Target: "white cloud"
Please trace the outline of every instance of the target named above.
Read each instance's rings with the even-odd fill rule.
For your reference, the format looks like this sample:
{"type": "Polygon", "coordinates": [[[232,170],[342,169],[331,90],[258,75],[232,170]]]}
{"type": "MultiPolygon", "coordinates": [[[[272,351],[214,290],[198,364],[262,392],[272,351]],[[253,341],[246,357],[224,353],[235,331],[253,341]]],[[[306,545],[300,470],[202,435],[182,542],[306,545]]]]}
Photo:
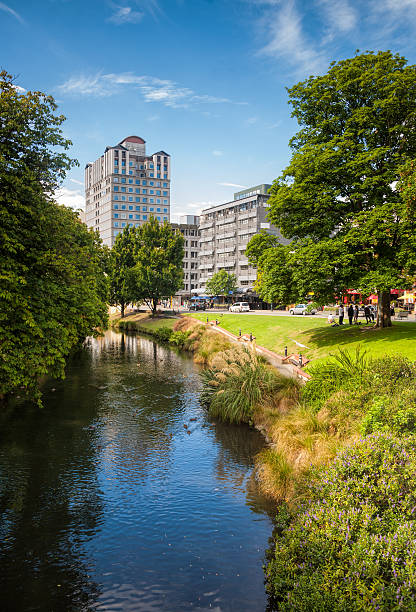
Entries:
{"type": "Polygon", "coordinates": [[[122,25],[128,23],[138,23],[144,18],[144,13],[140,11],[134,11],[131,7],[125,6],[116,7],[114,14],[107,20],[117,25],[122,25]]]}
{"type": "Polygon", "coordinates": [[[132,73],[112,73],[104,74],[100,72],[90,76],[81,75],[72,77],[56,88],[62,94],[77,96],[105,97],[121,93],[129,87],[139,92],[145,102],[156,102],[172,108],[186,108],[197,107],[204,104],[217,104],[224,103],[242,105],[246,102],[235,102],[228,98],[196,93],[190,88],[179,86],[176,82],[169,80],[162,80],[156,77],[140,75],[136,75],[132,73]]]}
{"type": "Polygon", "coordinates": [[[55,192],[55,199],[58,203],[72,208],[76,210],[81,208],[81,209],[85,210],[85,197],[81,194],[80,190],[72,190],[65,187],[62,187],[55,192]]]}
{"type": "Polygon", "coordinates": [[[221,182],[223,183],[218,183],[218,185],[228,187],[238,188],[245,189],[249,187],[243,185],[231,183],[225,182],[221,182]]]}
{"type": "Polygon", "coordinates": [[[212,155],[216,156],[220,157],[218,156],[223,156],[223,151],[219,150],[213,150],[212,153],[212,155]]]}
{"type": "Polygon", "coordinates": [[[297,12],[294,0],[288,0],[276,10],[268,12],[267,23],[266,27],[268,31],[269,41],[260,51],[261,54],[276,58],[284,58],[288,63],[297,67],[298,71],[302,72],[315,73],[320,71],[327,63],[322,50],[316,49],[314,45],[308,41],[302,30],[302,20],[300,14],[297,12]]]}
{"type": "Polygon", "coordinates": [[[147,116],[147,121],[152,122],[159,120],[159,115],[155,114],[156,115],[152,115],[148,117],[147,116]]]}
{"type": "MultiPolygon", "coordinates": [[[[223,201],[203,201],[199,202],[192,202],[185,204],[180,205],[181,210],[172,215],[172,221],[178,221],[181,215],[200,215],[201,211],[207,208],[220,205],[223,201]]],[[[179,206],[173,202],[172,209],[178,210],[179,206]]]]}
{"type": "Polygon", "coordinates": [[[84,183],[75,179],[70,178],[69,180],[74,183],[78,185],[79,185],[83,186],[84,184],[84,183]]]}
{"type": "Polygon", "coordinates": [[[0,10],[1,10],[8,13],[14,17],[22,24],[26,23],[25,22],[21,16],[14,10],[2,2],[0,2],[0,10]]]}
{"type": "Polygon", "coordinates": [[[335,34],[334,30],[343,33],[351,31],[357,26],[358,18],[356,11],[350,4],[348,0],[318,0],[318,3],[324,11],[324,16],[330,27],[333,30],[331,38],[335,34]]]}
{"type": "Polygon", "coordinates": [[[248,126],[256,124],[258,121],[258,117],[250,117],[243,122],[248,126]]]}

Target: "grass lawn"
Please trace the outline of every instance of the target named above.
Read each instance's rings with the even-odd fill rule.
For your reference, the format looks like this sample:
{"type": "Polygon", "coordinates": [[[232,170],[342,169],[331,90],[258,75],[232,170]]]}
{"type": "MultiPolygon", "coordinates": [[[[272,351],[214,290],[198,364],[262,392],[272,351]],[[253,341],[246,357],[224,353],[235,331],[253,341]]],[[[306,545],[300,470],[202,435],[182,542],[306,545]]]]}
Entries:
{"type": "MultiPolygon", "coordinates": [[[[359,345],[371,355],[375,357],[387,354],[397,353],[416,360],[416,322],[394,322],[392,328],[382,329],[374,329],[364,326],[353,326],[345,325],[338,327],[331,327],[325,318],[315,317],[231,314],[208,315],[210,319],[217,318],[221,327],[237,335],[241,327],[242,334],[251,332],[256,338],[256,343],[284,355],[284,347],[288,346],[288,352],[301,353],[314,363],[332,353],[336,353],[339,347],[353,349],[359,345]],[[303,348],[296,345],[295,340],[304,345],[309,348],[303,348]]],[[[206,321],[207,313],[196,314],[190,315],[202,321],[206,321]]]]}

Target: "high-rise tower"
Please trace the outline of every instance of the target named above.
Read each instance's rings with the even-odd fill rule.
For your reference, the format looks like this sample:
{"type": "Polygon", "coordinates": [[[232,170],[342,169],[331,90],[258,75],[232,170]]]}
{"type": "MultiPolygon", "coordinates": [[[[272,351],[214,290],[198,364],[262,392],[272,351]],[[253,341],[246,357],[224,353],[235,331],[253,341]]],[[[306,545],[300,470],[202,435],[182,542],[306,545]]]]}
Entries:
{"type": "Polygon", "coordinates": [[[94,162],[85,165],[86,224],[99,231],[104,243],[111,247],[117,234],[127,226],[139,226],[153,215],[161,222],[170,220],[170,179],[171,175],[170,156],[163,150],[146,157],[146,143],[141,137],[129,136],[115,146],[105,148],[105,153],[94,162]]]}

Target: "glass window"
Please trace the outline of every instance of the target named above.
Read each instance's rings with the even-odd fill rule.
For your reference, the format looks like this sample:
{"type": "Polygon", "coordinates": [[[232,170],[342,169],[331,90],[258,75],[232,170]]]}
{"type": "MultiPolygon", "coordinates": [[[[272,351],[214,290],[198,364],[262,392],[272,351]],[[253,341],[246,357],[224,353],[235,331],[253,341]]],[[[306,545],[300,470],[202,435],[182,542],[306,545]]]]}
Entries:
{"type": "Polygon", "coordinates": [[[165,181],[163,184],[163,187],[167,188],[168,186],[168,185],[165,181]]]}
{"type": "Polygon", "coordinates": [[[113,180],[114,183],[118,183],[119,180],[118,177],[115,177],[113,180]]]}
{"type": "Polygon", "coordinates": [[[159,215],[157,218],[158,221],[161,221],[161,217],[159,215]]]}
{"type": "Polygon", "coordinates": [[[158,190],[155,192],[157,193],[155,194],[160,196],[161,194],[160,190],[158,190]]]}
{"type": "Polygon", "coordinates": [[[140,215],[136,214],[135,217],[136,220],[140,219],[140,215]]]}
{"type": "Polygon", "coordinates": [[[117,195],[115,195],[114,198],[114,200],[119,200],[119,196],[117,195]]]}
{"type": "Polygon", "coordinates": [[[143,203],[146,203],[147,202],[147,198],[145,197],[143,197],[142,200],[143,203]]]}
{"type": "Polygon", "coordinates": [[[126,205],[122,205],[121,208],[122,210],[126,210],[126,205]]]}
{"type": "Polygon", "coordinates": [[[163,204],[168,204],[168,200],[166,199],[164,199],[163,202],[163,204]]]}
{"type": "Polygon", "coordinates": [[[114,225],[114,227],[119,227],[119,223],[117,222],[115,222],[114,225]]]}
{"type": "Polygon", "coordinates": [[[147,215],[143,215],[142,218],[142,219],[146,221],[147,219],[147,215]]]}
{"type": "Polygon", "coordinates": [[[118,213],[115,213],[114,216],[114,218],[119,218],[119,217],[118,213]]]}
{"type": "Polygon", "coordinates": [[[163,196],[167,196],[168,194],[168,192],[167,191],[163,191],[163,196]]]}
{"type": "Polygon", "coordinates": [[[115,206],[114,204],[114,209],[118,210],[119,207],[117,203],[115,206]]]}
{"type": "Polygon", "coordinates": [[[167,218],[165,215],[163,218],[166,222],[167,218]]]}
{"type": "Polygon", "coordinates": [[[166,174],[165,173],[163,178],[166,179],[168,178],[168,175],[166,174]]]}
{"type": "Polygon", "coordinates": [[[122,196],[121,197],[122,201],[126,201],[126,197],[124,195],[122,196]]]}
{"type": "Polygon", "coordinates": [[[134,184],[134,180],[129,178],[128,181],[129,184],[134,184]]]}
{"type": "Polygon", "coordinates": [[[133,173],[134,172],[130,170],[129,173],[129,175],[132,175],[133,173]]]}
{"type": "Polygon", "coordinates": [[[164,171],[167,172],[168,168],[167,169],[167,165],[164,165],[164,171]]]}
{"type": "Polygon", "coordinates": [[[154,185],[154,181],[149,181],[149,183],[152,187],[154,185]]]}
{"type": "Polygon", "coordinates": [[[141,210],[140,209],[140,206],[136,206],[135,209],[137,211],[141,210]]]}
{"type": "Polygon", "coordinates": [[[121,178],[121,182],[124,183],[126,183],[126,179],[125,178],[121,178]]]}
{"type": "Polygon", "coordinates": [[[161,178],[161,174],[159,173],[157,173],[157,178],[161,178]]]}
{"type": "Polygon", "coordinates": [[[129,196],[128,199],[129,202],[133,202],[133,197],[131,196],[129,196]]]}
{"type": "Polygon", "coordinates": [[[133,162],[131,160],[129,163],[130,168],[131,167],[133,166],[133,162]]]}
{"type": "Polygon", "coordinates": [[[118,173],[118,168],[115,167],[114,169],[114,173],[118,173]]]}
{"type": "Polygon", "coordinates": [[[161,203],[161,200],[158,198],[157,197],[156,203],[159,204],[161,203]]]}
{"type": "Polygon", "coordinates": [[[164,213],[167,213],[168,211],[167,207],[166,209],[165,207],[163,210],[164,213]]]}
{"type": "MultiPolygon", "coordinates": [[[[140,198],[138,197],[136,197],[135,200],[136,202],[140,202],[140,198]]],[[[137,210],[137,207],[136,208],[137,210]]]]}
{"type": "Polygon", "coordinates": [[[149,166],[149,168],[153,169],[154,168],[154,164],[152,163],[150,163],[149,166]]]}
{"type": "Polygon", "coordinates": [[[118,165],[118,159],[115,159],[114,161],[114,165],[118,165]]]}
{"type": "Polygon", "coordinates": [[[147,194],[147,190],[145,187],[143,190],[142,188],[142,193],[145,194],[147,194]]]}
{"type": "Polygon", "coordinates": [[[121,187],[121,192],[125,193],[126,191],[126,187],[121,187]]]}
{"type": "Polygon", "coordinates": [[[161,212],[161,209],[159,208],[157,208],[157,212],[161,212]]]}
{"type": "Polygon", "coordinates": [[[143,211],[147,211],[147,207],[145,206],[143,206],[142,209],[143,211]]]}
{"type": "Polygon", "coordinates": [[[134,224],[133,223],[129,223],[129,227],[134,227],[134,224]]]}
{"type": "Polygon", "coordinates": [[[140,193],[140,189],[138,188],[135,189],[136,194],[139,194],[140,193]]]}
{"type": "Polygon", "coordinates": [[[126,223],[124,222],[120,225],[124,228],[126,225],[126,223]]]}
{"type": "Polygon", "coordinates": [[[144,168],[143,164],[141,164],[140,167],[141,170],[145,169],[144,168]]]}
{"type": "Polygon", "coordinates": [[[118,192],[119,191],[119,187],[118,186],[114,186],[114,192],[118,192]]]}
{"type": "Polygon", "coordinates": [[[126,163],[125,160],[122,160],[122,166],[125,166],[126,163]]]}
{"type": "Polygon", "coordinates": [[[150,173],[150,177],[154,177],[154,173],[150,173]]]}
{"type": "Polygon", "coordinates": [[[129,214],[128,217],[129,219],[133,219],[133,215],[131,214],[129,214]]]}
{"type": "Polygon", "coordinates": [[[122,173],[122,174],[126,174],[126,172],[123,168],[122,173]]]}
{"type": "Polygon", "coordinates": [[[151,206],[149,210],[151,211],[149,212],[151,212],[155,211],[154,210],[153,206],[152,208],[151,206]]]}
{"type": "Polygon", "coordinates": [[[129,205],[128,209],[131,210],[135,209],[134,208],[133,206],[129,205]]]}
{"type": "Polygon", "coordinates": [[[142,183],[143,186],[147,185],[147,181],[145,180],[143,180],[142,183]]]}
{"type": "Polygon", "coordinates": [[[154,194],[154,190],[150,189],[152,190],[149,190],[150,195],[151,194],[154,194]]]}
{"type": "Polygon", "coordinates": [[[149,201],[150,203],[154,203],[154,198],[150,198],[149,201]]]}
{"type": "Polygon", "coordinates": [[[133,193],[133,188],[128,188],[128,192],[131,193],[133,193]]]}
{"type": "Polygon", "coordinates": [[[140,180],[136,180],[135,183],[136,185],[140,185],[140,180]]]}

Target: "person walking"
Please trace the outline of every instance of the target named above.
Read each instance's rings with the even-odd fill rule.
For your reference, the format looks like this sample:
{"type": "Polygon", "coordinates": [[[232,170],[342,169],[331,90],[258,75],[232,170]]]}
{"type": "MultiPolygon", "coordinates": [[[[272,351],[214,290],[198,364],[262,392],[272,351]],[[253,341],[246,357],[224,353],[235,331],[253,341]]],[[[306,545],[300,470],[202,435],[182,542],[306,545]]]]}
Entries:
{"type": "Polygon", "coordinates": [[[349,325],[352,325],[353,321],[354,313],[354,308],[352,304],[350,303],[348,307],[348,313],[349,325]]]}
{"type": "Polygon", "coordinates": [[[375,306],[373,305],[370,306],[371,321],[374,322],[375,318],[376,310],[375,311],[375,306]]]}
{"type": "Polygon", "coordinates": [[[359,309],[358,305],[356,304],[354,307],[354,323],[356,324],[358,323],[359,309]]]}
{"type": "Polygon", "coordinates": [[[366,318],[366,322],[367,324],[371,322],[371,318],[370,307],[367,305],[365,305],[364,310],[364,314],[366,318]]]}
{"type": "Polygon", "coordinates": [[[343,325],[344,313],[344,308],[342,304],[343,303],[340,303],[338,308],[339,324],[339,325],[343,325]]]}

